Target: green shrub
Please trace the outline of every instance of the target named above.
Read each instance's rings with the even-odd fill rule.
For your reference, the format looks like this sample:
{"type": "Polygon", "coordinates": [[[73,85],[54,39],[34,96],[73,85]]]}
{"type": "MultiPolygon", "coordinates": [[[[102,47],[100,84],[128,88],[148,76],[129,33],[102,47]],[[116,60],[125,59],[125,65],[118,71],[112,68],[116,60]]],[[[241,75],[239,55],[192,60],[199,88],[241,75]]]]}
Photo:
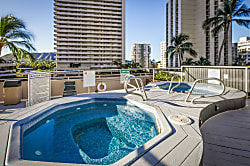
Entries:
{"type": "MultiPolygon", "coordinates": [[[[171,80],[174,75],[175,74],[172,74],[168,72],[165,72],[161,71],[155,74],[155,80],[166,81],[171,81],[171,80]]],[[[175,77],[173,81],[179,81],[180,77],[175,77]]],[[[183,81],[185,81],[185,77],[183,75],[182,80],[183,81]]]]}

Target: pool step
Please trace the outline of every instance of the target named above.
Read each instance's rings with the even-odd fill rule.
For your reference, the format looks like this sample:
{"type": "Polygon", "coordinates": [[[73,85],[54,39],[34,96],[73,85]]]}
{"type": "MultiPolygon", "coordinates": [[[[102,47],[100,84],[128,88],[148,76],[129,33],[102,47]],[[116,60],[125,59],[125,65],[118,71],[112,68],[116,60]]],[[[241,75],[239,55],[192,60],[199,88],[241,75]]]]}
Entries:
{"type": "Polygon", "coordinates": [[[63,93],[63,97],[73,96],[77,94],[76,91],[64,91],[63,93]]]}
{"type": "Polygon", "coordinates": [[[75,81],[66,81],[64,82],[64,86],[63,97],[65,97],[72,96],[77,94],[75,86],[75,81]]]}

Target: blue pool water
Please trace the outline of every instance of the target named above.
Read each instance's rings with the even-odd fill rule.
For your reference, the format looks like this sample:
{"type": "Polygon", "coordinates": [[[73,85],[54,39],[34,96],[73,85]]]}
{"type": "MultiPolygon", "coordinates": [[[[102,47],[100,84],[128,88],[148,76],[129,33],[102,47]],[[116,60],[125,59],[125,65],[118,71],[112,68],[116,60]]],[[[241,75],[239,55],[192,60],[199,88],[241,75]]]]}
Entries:
{"type": "Polygon", "coordinates": [[[43,161],[67,163],[92,164],[100,164],[105,165],[114,163],[138,148],[147,142],[158,134],[155,123],[155,119],[152,115],[133,105],[128,104],[125,100],[110,101],[106,100],[96,100],[95,102],[91,102],[57,111],[42,120],[30,128],[23,132],[22,158],[26,160],[43,161]]]}
{"type": "MultiPolygon", "coordinates": [[[[184,93],[189,91],[191,88],[191,86],[189,84],[185,83],[181,83],[178,87],[173,90],[175,92],[180,92],[184,93]]],[[[210,95],[214,95],[218,93],[211,91],[210,91],[204,88],[205,87],[201,88],[196,88],[196,86],[193,90],[193,93],[202,94],[210,95]]],[[[158,86],[161,87],[159,88],[166,90],[170,89],[169,88],[170,83],[166,83],[158,86]]],[[[179,83],[174,82],[172,85],[173,88],[175,86],[179,83]]]]}

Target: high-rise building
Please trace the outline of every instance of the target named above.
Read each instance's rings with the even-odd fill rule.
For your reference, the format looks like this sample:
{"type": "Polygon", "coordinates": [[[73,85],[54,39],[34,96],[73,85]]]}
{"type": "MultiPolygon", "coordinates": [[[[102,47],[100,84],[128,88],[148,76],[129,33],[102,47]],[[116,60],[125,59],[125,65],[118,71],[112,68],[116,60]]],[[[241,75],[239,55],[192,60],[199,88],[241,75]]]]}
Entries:
{"type": "Polygon", "coordinates": [[[232,59],[233,63],[236,63],[238,55],[238,43],[232,43],[232,59]]]}
{"type": "Polygon", "coordinates": [[[250,63],[250,37],[242,37],[241,39],[240,37],[240,42],[238,44],[238,55],[244,58],[242,59],[245,59],[245,63],[248,64],[250,63]]]}
{"type": "MultiPolygon", "coordinates": [[[[169,0],[166,5],[166,45],[169,46],[171,45],[171,39],[178,34],[182,33],[186,34],[190,36],[190,40],[189,41],[193,43],[193,49],[197,51],[198,57],[203,57],[208,58],[212,65],[216,65],[216,59],[218,58],[219,50],[223,40],[225,35],[226,40],[222,53],[221,65],[232,65],[232,33],[228,33],[228,36],[225,32],[221,31],[217,37],[213,37],[208,28],[205,33],[202,27],[203,21],[210,17],[213,17],[216,13],[217,9],[223,7],[223,0],[169,0]]],[[[176,56],[172,61],[168,56],[167,66],[178,66],[178,61],[176,56]]],[[[229,32],[232,32],[232,27],[230,27],[229,32]]],[[[189,55],[185,54],[184,59],[189,55]]]]}
{"type": "Polygon", "coordinates": [[[138,64],[142,66],[142,68],[149,68],[150,66],[150,60],[151,48],[150,44],[146,44],[143,43],[139,44],[133,44],[132,47],[132,60],[133,62],[138,64]]]}
{"type": "Polygon", "coordinates": [[[110,68],[117,68],[113,61],[118,61],[124,63],[125,59],[125,0],[54,0],[54,20],[55,44],[57,68],[70,68],[87,69],[110,68]]]}
{"type": "Polygon", "coordinates": [[[160,68],[166,68],[167,67],[166,63],[167,64],[166,52],[166,48],[167,44],[166,46],[166,41],[160,43],[161,49],[160,51],[161,55],[161,61],[160,68]]]}

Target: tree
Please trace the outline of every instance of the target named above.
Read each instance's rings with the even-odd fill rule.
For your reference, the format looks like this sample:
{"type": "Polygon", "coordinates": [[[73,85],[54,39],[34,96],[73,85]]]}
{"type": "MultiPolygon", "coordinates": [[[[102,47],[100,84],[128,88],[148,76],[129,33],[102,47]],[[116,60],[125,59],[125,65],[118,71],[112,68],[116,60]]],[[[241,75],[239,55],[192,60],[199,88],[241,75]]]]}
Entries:
{"type": "Polygon", "coordinates": [[[195,62],[196,65],[203,66],[210,66],[211,64],[211,63],[207,58],[201,57],[200,57],[198,61],[195,62]]]}
{"type": "Polygon", "coordinates": [[[6,16],[0,18],[0,57],[1,55],[2,48],[6,48],[10,49],[17,60],[28,59],[34,59],[33,55],[29,52],[31,51],[35,51],[35,49],[32,45],[31,42],[32,44],[33,35],[27,30],[25,25],[23,21],[11,15],[6,15],[6,16]]]}
{"type": "Polygon", "coordinates": [[[216,15],[214,17],[208,18],[203,22],[202,28],[203,28],[205,32],[209,29],[211,28],[211,32],[213,36],[214,37],[218,36],[219,33],[223,30],[224,30],[224,37],[222,43],[220,47],[219,54],[217,60],[217,64],[220,64],[222,52],[226,40],[226,36],[228,36],[229,30],[232,25],[232,22],[235,22],[241,26],[243,26],[247,28],[249,28],[250,22],[250,20],[243,17],[248,17],[250,14],[250,8],[249,8],[244,4],[244,0],[224,0],[224,5],[223,9],[220,9],[220,8],[216,11],[216,15]]]}
{"type": "Polygon", "coordinates": [[[119,61],[113,61],[113,63],[116,67],[117,66],[118,69],[121,69],[122,67],[122,63],[119,61]]]}
{"type": "Polygon", "coordinates": [[[176,36],[171,39],[172,46],[168,46],[165,53],[170,54],[170,58],[173,59],[174,55],[177,55],[179,60],[180,64],[183,64],[180,62],[184,59],[183,58],[184,53],[189,53],[191,56],[196,57],[197,55],[196,51],[192,49],[193,44],[189,42],[186,42],[189,40],[189,36],[181,33],[182,34],[180,34],[176,36]]]}
{"type": "Polygon", "coordinates": [[[186,65],[194,65],[195,61],[194,63],[193,58],[186,58],[186,60],[181,64],[186,65]]]}

